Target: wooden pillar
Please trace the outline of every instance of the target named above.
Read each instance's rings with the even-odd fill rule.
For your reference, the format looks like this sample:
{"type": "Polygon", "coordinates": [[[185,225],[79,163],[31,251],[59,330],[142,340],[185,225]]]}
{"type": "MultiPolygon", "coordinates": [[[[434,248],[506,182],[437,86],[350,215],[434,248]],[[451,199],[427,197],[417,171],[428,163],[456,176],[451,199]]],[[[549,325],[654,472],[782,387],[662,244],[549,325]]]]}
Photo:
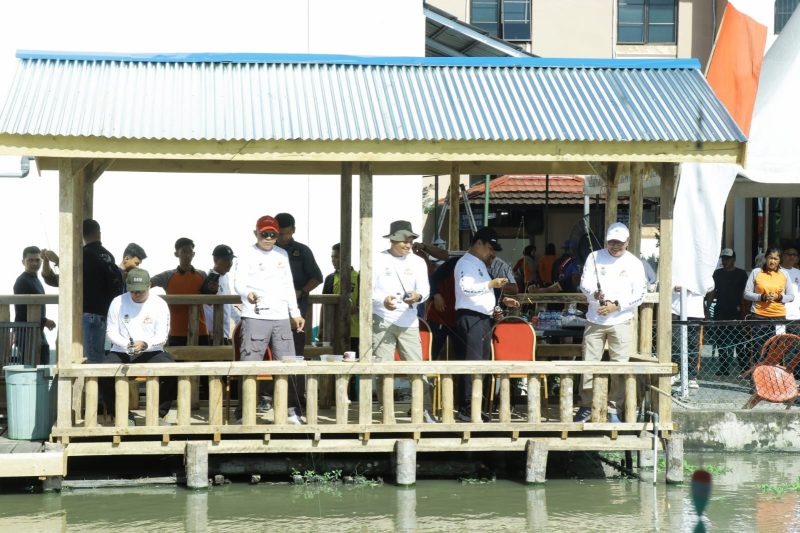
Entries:
{"type": "Polygon", "coordinates": [[[612,224],[617,221],[618,193],[619,177],[623,168],[623,164],[611,163],[605,166],[605,176],[607,192],[606,196],[605,225],[606,229],[612,224]]]}
{"type": "MultiPolygon", "coordinates": [[[[81,229],[83,218],[84,189],[85,177],[82,167],[70,159],[61,159],[59,163],[59,237],[60,271],[58,321],[59,330],[57,347],[59,368],[69,368],[76,362],[81,362],[83,358],[82,333],[83,285],[82,266],[81,229]]],[[[72,426],[72,380],[59,378],[57,413],[57,426],[63,428],[72,426]]]]}
{"type": "MultiPolygon", "coordinates": [[[[641,243],[643,204],[643,183],[645,175],[643,163],[635,163],[630,166],[629,224],[630,236],[630,241],[628,249],[634,256],[640,257],[641,251],[641,243]]],[[[639,314],[636,310],[633,315],[632,328],[633,328],[631,345],[635,353],[640,352],[639,348],[639,314]]]]}
{"type": "Polygon", "coordinates": [[[335,349],[334,353],[340,354],[350,350],[351,295],[352,291],[351,278],[349,274],[352,262],[352,163],[343,163],[341,169],[340,192],[340,204],[341,208],[340,223],[340,288],[339,303],[336,314],[337,322],[336,332],[333,345],[335,349]]]}
{"type": "MultiPolygon", "coordinates": [[[[365,296],[372,294],[372,253],[373,231],[373,178],[370,163],[361,163],[360,174],[360,242],[361,246],[359,288],[359,294],[364,295],[359,306],[359,354],[361,362],[368,363],[372,361],[372,310],[369,299],[365,296]]],[[[362,378],[359,382],[359,423],[364,425],[372,423],[372,380],[362,378]]]]}
{"type": "MultiPolygon", "coordinates": [[[[657,318],[657,355],[659,363],[670,363],[672,359],[672,342],[671,303],[672,279],[673,238],[673,216],[675,189],[675,173],[678,165],[672,164],[664,164],[660,173],[660,204],[661,208],[660,231],[660,246],[658,275],[659,281],[659,302],[657,318]]],[[[658,410],[660,423],[671,427],[672,402],[668,401],[658,400],[658,410]]],[[[662,391],[670,391],[670,376],[658,377],[659,387],[662,391]]]]}
{"type": "Polygon", "coordinates": [[[460,229],[459,204],[460,182],[460,172],[458,163],[453,163],[451,170],[450,181],[448,232],[447,246],[449,251],[456,251],[460,249],[460,229]]]}

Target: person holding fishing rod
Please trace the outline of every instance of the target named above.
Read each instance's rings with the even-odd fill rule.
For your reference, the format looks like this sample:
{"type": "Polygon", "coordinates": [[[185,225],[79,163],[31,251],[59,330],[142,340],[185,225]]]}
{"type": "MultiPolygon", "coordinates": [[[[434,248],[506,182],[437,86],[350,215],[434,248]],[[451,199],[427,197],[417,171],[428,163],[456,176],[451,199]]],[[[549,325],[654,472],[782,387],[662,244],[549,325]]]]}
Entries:
{"type": "MultiPolygon", "coordinates": [[[[623,224],[618,222],[610,225],[606,234],[606,248],[592,252],[586,262],[580,284],[581,291],[586,295],[589,306],[586,316],[588,323],[583,336],[583,361],[601,362],[606,342],[608,342],[610,360],[616,362],[627,362],[632,352],[632,325],[633,313],[642,302],[647,288],[647,281],[641,260],[626,250],[629,242],[629,229],[623,224]]],[[[624,390],[621,375],[612,375],[609,380],[608,403],[608,422],[619,422],[618,413],[624,400],[624,390]]],[[[578,413],[573,417],[576,422],[587,422],[591,416],[593,377],[590,373],[583,376],[578,413]]]]}

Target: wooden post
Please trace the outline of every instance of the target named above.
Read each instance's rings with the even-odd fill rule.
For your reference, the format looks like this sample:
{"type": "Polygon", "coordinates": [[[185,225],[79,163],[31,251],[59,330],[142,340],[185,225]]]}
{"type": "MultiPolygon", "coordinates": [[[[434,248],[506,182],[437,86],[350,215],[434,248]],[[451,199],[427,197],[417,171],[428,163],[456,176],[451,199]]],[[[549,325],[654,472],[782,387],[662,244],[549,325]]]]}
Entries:
{"type": "Polygon", "coordinates": [[[115,427],[120,428],[128,427],[128,404],[129,390],[127,377],[123,376],[118,376],[114,378],[115,382],[115,427]]]}
{"type": "MultiPolygon", "coordinates": [[[[674,164],[664,164],[660,173],[661,195],[660,246],[658,275],[659,279],[659,301],[657,321],[657,354],[659,363],[670,363],[672,359],[672,337],[671,306],[673,245],[673,217],[675,186],[675,174],[678,167],[674,164]]],[[[672,403],[668,401],[658,401],[659,421],[669,427],[672,421],[672,403]]],[[[669,391],[671,386],[670,376],[661,376],[658,380],[660,390],[669,391]]]]}
{"type": "Polygon", "coordinates": [[[352,263],[352,163],[342,163],[340,184],[340,292],[336,318],[337,324],[334,342],[335,353],[340,354],[350,349],[351,297],[352,291],[352,285],[349,273],[352,263]]]}
{"type": "Polygon", "coordinates": [[[274,385],[274,395],[273,399],[274,411],[274,424],[279,425],[286,424],[288,415],[288,375],[273,375],[274,385]]]}
{"type": "Polygon", "coordinates": [[[442,375],[441,378],[442,413],[441,420],[444,424],[454,423],[454,400],[453,379],[452,375],[442,375]]]}
{"type": "Polygon", "coordinates": [[[640,306],[639,317],[639,321],[638,350],[640,354],[652,354],[653,315],[654,305],[650,303],[645,303],[640,306]]]}
{"type": "Polygon", "coordinates": [[[605,177],[607,188],[605,218],[606,229],[612,224],[617,221],[618,195],[618,189],[620,174],[624,166],[617,163],[609,163],[608,165],[604,165],[605,169],[605,177]]]}
{"type": "Polygon", "coordinates": [[[607,421],[608,417],[608,403],[609,381],[608,375],[596,375],[593,376],[593,388],[591,412],[591,422],[596,423],[603,423],[607,421]]]}
{"type": "Polygon", "coordinates": [[[526,465],[526,484],[540,484],[545,482],[546,478],[546,470],[548,454],[548,448],[546,443],[529,440],[526,446],[526,452],[527,456],[526,465]]]}
{"type": "Polygon", "coordinates": [[[177,381],[177,425],[182,426],[189,425],[191,418],[191,396],[192,384],[190,376],[178,376],[177,381]]]}
{"type": "Polygon", "coordinates": [[[541,384],[538,376],[530,375],[528,378],[528,388],[527,421],[530,423],[539,423],[541,420],[541,384]]]}
{"type": "MultiPolygon", "coordinates": [[[[199,311],[200,305],[188,305],[188,321],[187,344],[189,346],[198,346],[199,330],[199,311]]],[[[199,377],[193,376],[191,379],[192,387],[191,406],[193,410],[198,409],[200,404],[200,396],[199,377]]]]}
{"type": "Polygon", "coordinates": [[[223,405],[223,389],[222,378],[219,376],[209,376],[209,389],[208,412],[208,419],[209,425],[222,425],[223,405]]]}
{"type": "Polygon", "coordinates": [[[185,461],[186,479],[187,487],[191,489],[207,489],[209,480],[208,475],[208,445],[204,442],[190,442],[186,443],[185,456],[185,461]]]}
{"type": "Polygon", "coordinates": [[[318,423],[318,401],[319,381],[317,375],[308,375],[306,385],[306,419],[308,425],[314,425],[318,423]]]}
{"type": "MultiPolygon", "coordinates": [[[[645,166],[641,163],[628,164],[630,172],[629,221],[630,241],[628,249],[636,258],[641,257],[641,241],[643,206],[643,194],[645,174],[644,170],[645,166]]],[[[635,351],[638,348],[639,326],[639,317],[638,312],[634,311],[632,323],[632,340],[631,345],[635,351]]]]}
{"type": "Polygon", "coordinates": [[[473,375],[472,378],[471,412],[471,423],[478,423],[482,422],[481,411],[482,411],[483,391],[483,375],[473,375]]]}
{"type": "Polygon", "coordinates": [[[636,420],[637,394],[637,380],[635,376],[629,374],[624,376],[625,390],[624,422],[629,423],[634,423],[636,420]]]}
{"type": "Polygon", "coordinates": [[[456,251],[460,249],[460,241],[459,237],[460,233],[459,199],[460,191],[460,171],[458,163],[453,163],[451,168],[450,185],[448,223],[448,234],[447,245],[449,251],[456,251]]]}
{"type": "Polygon", "coordinates": [[[381,396],[383,411],[383,415],[382,419],[384,424],[392,424],[396,423],[394,410],[394,376],[379,376],[378,379],[383,382],[379,389],[381,396]]]}
{"type": "Polygon", "coordinates": [[[424,399],[425,394],[424,387],[423,376],[419,375],[410,376],[412,397],[411,416],[411,422],[414,424],[419,424],[423,423],[424,399]]]}
{"type": "Polygon", "coordinates": [[[665,443],[665,452],[667,465],[666,480],[667,484],[676,484],[683,483],[684,479],[684,469],[683,436],[677,433],[672,433],[665,443]]]}
{"type": "Polygon", "coordinates": [[[560,422],[572,422],[573,412],[572,414],[573,406],[573,377],[570,375],[562,375],[560,379],[560,422]]]}
{"type": "Polygon", "coordinates": [[[505,375],[500,377],[500,390],[499,413],[499,423],[510,423],[511,419],[511,401],[510,380],[509,376],[505,375]]]}
{"type": "Polygon", "coordinates": [[[97,423],[98,390],[98,385],[97,378],[93,377],[85,378],[84,390],[85,394],[85,405],[84,426],[87,428],[91,428],[96,427],[97,423]]]}
{"type": "Polygon", "coordinates": [[[159,426],[159,377],[146,377],[146,401],[145,424],[147,426],[159,426]]]}
{"type": "Polygon", "coordinates": [[[415,484],[416,480],[416,442],[411,439],[397,439],[395,449],[395,457],[396,466],[397,484],[401,486],[410,486],[415,484]]]}
{"type": "MultiPolygon", "coordinates": [[[[58,319],[57,323],[59,330],[57,351],[59,368],[70,368],[74,364],[83,360],[82,326],[83,290],[81,234],[85,184],[85,175],[82,164],[70,159],[60,159],[59,164],[59,233],[60,273],[58,319]]],[[[73,418],[72,380],[58,378],[57,426],[61,428],[71,427],[73,418]]]]}
{"type": "Polygon", "coordinates": [[[347,391],[349,380],[349,376],[345,375],[336,376],[336,424],[347,424],[348,420],[348,396],[347,391]]]}
{"type": "MultiPolygon", "coordinates": [[[[359,290],[359,295],[364,295],[359,306],[359,356],[361,362],[367,363],[372,361],[372,311],[370,303],[366,296],[372,293],[372,257],[373,221],[372,217],[373,205],[373,179],[370,165],[362,162],[360,170],[360,242],[361,248],[359,290]]],[[[371,376],[362,376],[359,382],[359,423],[364,426],[372,423],[372,381],[371,376]]]]}
{"type": "MultiPolygon", "coordinates": [[[[256,399],[257,387],[256,376],[244,376],[243,379],[241,404],[242,414],[242,425],[256,425],[256,399]]],[[[284,416],[286,416],[285,411],[284,412],[284,416]]]]}

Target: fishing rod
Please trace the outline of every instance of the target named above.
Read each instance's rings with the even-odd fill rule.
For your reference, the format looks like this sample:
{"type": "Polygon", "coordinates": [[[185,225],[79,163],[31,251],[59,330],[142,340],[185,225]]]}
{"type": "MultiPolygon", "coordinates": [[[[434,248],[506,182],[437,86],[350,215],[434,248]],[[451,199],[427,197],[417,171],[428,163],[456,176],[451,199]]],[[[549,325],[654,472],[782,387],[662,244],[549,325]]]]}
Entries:
{"type": "Polygon", "coordinates": [[[589,214],[587,214],[582,217],[582,221],[585,227],[587,240],[590,248],[590,256],[592,257],[594,265],[596,280],[597,291],[596,298],[601,306],[607,305],[607,301],[604,299],[604,295],[602,291],[598,268],[592,240],[593,233],[591,230],[589,223],[589,214]]]}

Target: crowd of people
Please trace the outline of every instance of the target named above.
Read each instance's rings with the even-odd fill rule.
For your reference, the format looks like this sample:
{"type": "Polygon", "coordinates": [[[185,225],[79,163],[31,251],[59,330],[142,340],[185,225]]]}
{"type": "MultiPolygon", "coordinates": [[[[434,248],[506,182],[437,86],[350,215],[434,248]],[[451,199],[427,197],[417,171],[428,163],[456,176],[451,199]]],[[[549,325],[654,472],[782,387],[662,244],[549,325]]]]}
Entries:
{"type": "MultiPolygon", "coordinates": [[[[447,339],[451,339],[456,360],[489,360],[492,326],[508,308],[520,308],[517,291],[584,292],[588,301],[583,342],[583,360],[600,361],[607,345],[611,361],[627,361],[633,350],[631,321],[651,281],[641,260],[627,251],[630,235],[624,223],[609,226],[604,246],[589,254],[582,266],[576,258],[575,244],[567,240],[559,257],[551,244],[537,261],[532,244],[513,268],[496,254],[503,249],[493,228],[477,229],[466,252],[451,257],[445,250],[420,242],[409,221],[397,220],[390,224],[387,247],[374,255],[370,303],[372,311],[372,359],[378,361],[419,361],[423,359],[418,318],[427,318],[432,334],[431,358],[440,359],[447,339]]],[[[323,295],[341,293],[340,244],[331,247],[332,273],[324,278],[310,248],[294,240],[295,220],[289,213],[259,217],[253,230],[254,244],[236,255],[231,247],[221,243],[212,250],[213,267],[206,272],[193,267],[195,245],[191,238],[181,237],[173,245],[178,267],[152,276],[140,266],[148,255],[136,242],[126,246],[120,264],[101,242],[100,224],[90,219],[83,222],[83,307],[82,322],[84,354],[88,363],[172,362],[168,347],[187,345],[190,316],[187,305],[169,305],[152,294],[235,294],[241,297],[241,305],[223,305],[223,343],[236,343],[242,362],[302,356],[306,340],[304,315],[310,292],[322,284],[323,295]]],[[[748,275],[735,266],[735,253],[726,247],[721,254],[722,267],[714,273],[715,287],[702,295],[689,293],[687,313],[691,320],[706,319],[712,306],[716,320],[740,318],[748,311],[742,299],[752,302],[750,313],[754,320],[766,321],[800,315],[795,297],[800,279],[795,248],[767,250],[764,265],[748,275]]],[[[22,251],[24,271],[14,284],[14,294],[44,294],[38,270],[46,284],[58,287],[57,254],[31,246],[22,251]]],[[[358,351],[359,273],[350,266],[351,297],[350,350],[358,351]]],[[[302,424],[303,379],[290,379],[288,421],[302,424]]],[[[592,375],[583,376],[576,421],[591,417],[592,375]]],[[[458,419],[471,420],[471,379],[462,379],[457,397],[458,419]]],[[[620,380],[610,380],[608,417],[616,422],[623,396],[620,380]]],[[[198,343],[207,346],[215,309],[208,304],[199,318],[198,343]]],[[[176,394],[175,379],[163,380],[161,415],[166,415],[176,394]]],[[[720,358],[727,367],[738,367],[736,350],[720,344],[720,358]]],[[[698,348],[690,341],[690,379],[696,380],[698,348]]],[[[424,420],[436,423],[426,386],[424,420]]],[[[100,387],[105,403],[113,407],[113,393],[108,382],[100,387]]],[[[269,390],[260,390],[259,410],[269,409],[269,390]]],[[[27,305],[17,305],[15,321],[27,322],[27,305]]],[[[45,362],[50,347],[42,334],[39,362],[45,362]]],[[[52,330],[55,325],[42,308],[41,326],[52,330]]],[[[674,320],[681,312],[673,299],[674,320]]]]}

